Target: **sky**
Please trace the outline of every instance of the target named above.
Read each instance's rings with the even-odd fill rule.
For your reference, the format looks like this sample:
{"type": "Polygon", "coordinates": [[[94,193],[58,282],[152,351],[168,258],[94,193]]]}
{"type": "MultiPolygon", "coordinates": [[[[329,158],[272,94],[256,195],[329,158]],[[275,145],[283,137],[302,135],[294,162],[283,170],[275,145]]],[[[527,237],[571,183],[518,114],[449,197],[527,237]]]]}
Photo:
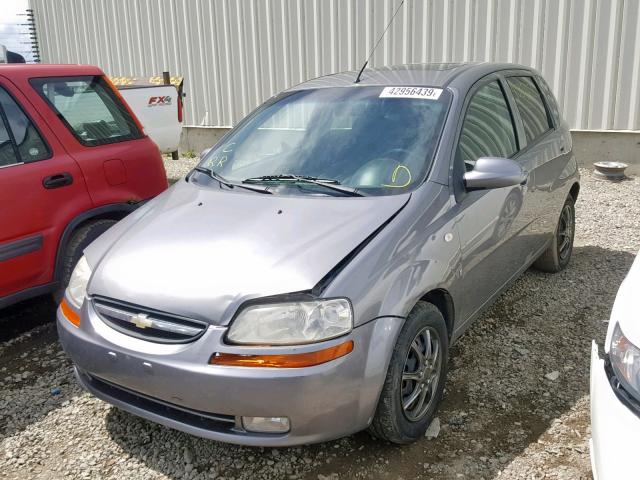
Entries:
{"type": "Polygon", "coordinates": [[[0,0],[1,5],[0,18],[0,44],[4,45],[7,49],[23,55],[27,61],[32,61],[31,46],[28,44],[23,44],[20,42],[30,42],[27,27],[18,25],[27,22],[27,18],[17,14],[24,14],[26,9],[29,8],[28,0],[0,0]]]}

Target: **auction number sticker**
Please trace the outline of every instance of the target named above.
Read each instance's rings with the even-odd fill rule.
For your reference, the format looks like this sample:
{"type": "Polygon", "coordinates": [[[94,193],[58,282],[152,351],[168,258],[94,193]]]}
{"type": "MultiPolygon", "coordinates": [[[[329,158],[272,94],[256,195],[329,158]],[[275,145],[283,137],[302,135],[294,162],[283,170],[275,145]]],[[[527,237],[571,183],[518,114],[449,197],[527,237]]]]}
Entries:
{"type": "Polygon", "coordinates": [[[437,100],[440,96],[443,89],[424,87],[401,87],[397,86],[395,87],[385,87],[379,96],[379,98],[409,98],[418,99],[437,100]]]}

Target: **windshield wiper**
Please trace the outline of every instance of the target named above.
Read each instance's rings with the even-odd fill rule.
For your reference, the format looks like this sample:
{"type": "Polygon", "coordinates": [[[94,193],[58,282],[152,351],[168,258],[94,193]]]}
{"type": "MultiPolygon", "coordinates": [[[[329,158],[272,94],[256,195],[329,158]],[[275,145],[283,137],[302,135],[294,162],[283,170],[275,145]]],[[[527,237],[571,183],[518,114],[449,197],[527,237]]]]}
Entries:
{"type": "Polygon", "coordinates": [[[266,175],[258,177],[254,177],[243,180],[243,183],[257,183],[273,181],[286,181],[311,184],[317,185],[336,191],[340,192],[348,196],[356,196],[360,197],[365,196],[355,188],[341,185],[339,181],[334,179],[322,178],[310,176],[287,174],[280,174],[276,175],[266,175]]]}
{"type": "Polygon", "coordinates": [[[216,180],[221,184],[231,189],[237,187],[256,192],[260,193],[269,194],[274,193],[266,189],[253,187],[246,185],[234,183],[227,180],[221,176],[211,169],[199,166],[195,166],[194,170],[208,175],[212,178],[216,180]]]}

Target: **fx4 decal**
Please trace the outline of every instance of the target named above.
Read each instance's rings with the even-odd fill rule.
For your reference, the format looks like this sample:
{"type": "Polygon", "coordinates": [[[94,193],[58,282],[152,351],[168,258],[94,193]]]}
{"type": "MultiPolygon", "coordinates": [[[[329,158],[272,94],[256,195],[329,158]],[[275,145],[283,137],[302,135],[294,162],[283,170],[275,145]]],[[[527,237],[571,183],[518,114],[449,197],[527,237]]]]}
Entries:
{"type": "Polygon", "coordinates": [[[149,98],[148,105],[146,106],[151,107],[156,106],[171,105],[172,100],[171,96],[153,96],[149,98]]]}

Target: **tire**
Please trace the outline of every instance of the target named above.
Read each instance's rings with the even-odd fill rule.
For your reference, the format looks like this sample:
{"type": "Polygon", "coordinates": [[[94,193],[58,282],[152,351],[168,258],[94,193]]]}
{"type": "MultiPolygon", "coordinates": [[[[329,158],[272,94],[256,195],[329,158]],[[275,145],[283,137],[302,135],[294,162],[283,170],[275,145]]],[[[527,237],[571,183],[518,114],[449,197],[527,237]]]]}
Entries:
{"type": "Polygon", "coordinates": [[[448,334],[443,314],[432,304],[422,301],[417,303],[407,319],[398,337],[390,362],[385,381],[369,431],[375,437],[397,444],[405,444],[413,442],[423,437],[435,414],[442,397],[446,378],[448,362],[448,334]],[[418,356],[413,343],[422,351],[423,355],[428,357],[426,348],[427,340],[425,332],[429,332],[433,353],[436,342],[439,352],[432,369],[421,368],[417,362],[418,356]],[[427,378],[432,379],[428,387],[422,384],[426,391],[423,405],[419,409],[420,396],[410,404],[411,395],[415,395],[417,386],[427,378]],[[408,376],[414,374],[424,380],[403,379],[403,375],[408,376]],[[403,408],[403,401],[407,403],[409,408],[403,408]],[[420,376],[419,370],[428,371],[420,376]]]}
{"type": "Polygon", "coordinates": [[[61,267],[60,286],[53,294],[54,299],[58,304],[62,299],[66,288],[69,282],[73,270],[80,259],[86,247],[117,222],[115,220],[107,219],[95,220],[78,228],[72,235],[64,251],[61,267]]]}
{"type": "Polygon", "coordinates": [[[564,269],[568,264],[572,254],[575,229],[575,215],[574,198],[570,196],[565,200],[551,244],[533,264],[534,268],[549,273],[557,273],[564,269]]]}

